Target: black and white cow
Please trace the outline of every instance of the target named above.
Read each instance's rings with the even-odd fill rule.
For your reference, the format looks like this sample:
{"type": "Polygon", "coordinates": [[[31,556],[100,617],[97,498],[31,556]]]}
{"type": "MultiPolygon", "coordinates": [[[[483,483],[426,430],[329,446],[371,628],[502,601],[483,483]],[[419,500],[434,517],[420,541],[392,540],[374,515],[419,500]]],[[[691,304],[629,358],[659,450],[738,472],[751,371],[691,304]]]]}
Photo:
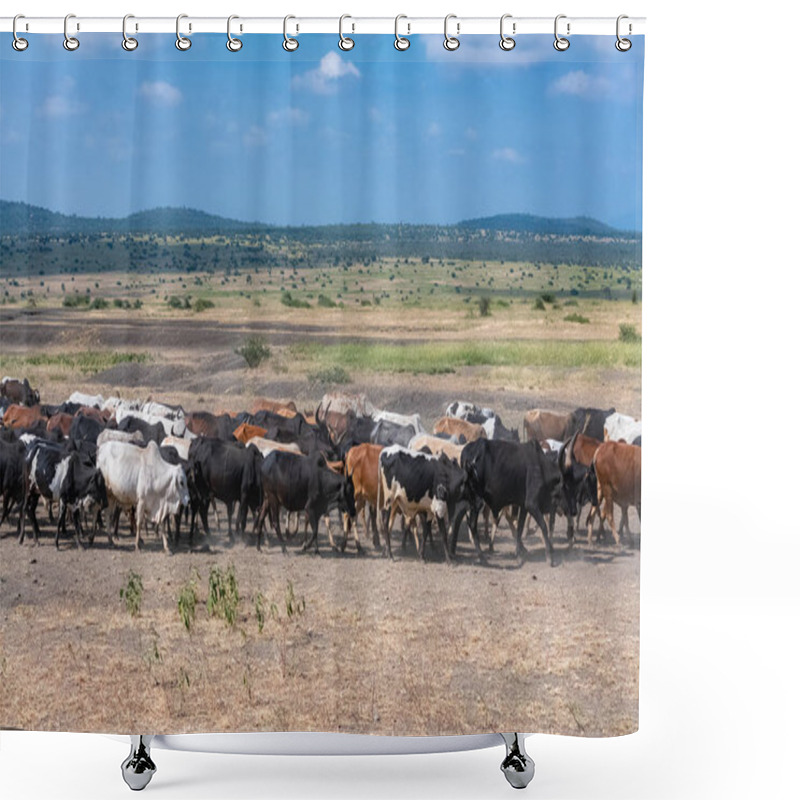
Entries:
{"type": "MultiPolygon", "coordinates": [[[[59,511],[55,541],[57,550],[61,533],[66,534],[66,511],[71,511],[78,545],[83,548],[82,535],[81,512],[86,511],[93,519],[96,511],[104,509],[108,503],[105,483],[101,472],[75,452],[68,452],[64,447],[43,441],[36,441],[29,447],[26,456],[26,488],[24,513],[30,519],[37,545],[40,532],[35,512],[40,497],[48,501],[58,501],[59,511]]],[[[25,522],[24,515],[20,526],[19,543],[23,543],[25,534],[25,522]]]]}
{"type": "Polygon", "coordinates": [[[282,550],[286,552],[285,541],[280,529],[280,511],[285,508],[289,513],[305,511],[309,520],[310,538],[307,533],[302,548],[307,550],[313,547],[315,553],[319,553],[318,540],[319,519],[335,507],[352,518],[356,515],[352,477],[341,475],[329,469],[322,455],[308,456],[274,450],[264,458],[260,468],[262,499],[262,505],[256,522],[257,548],[261,548],[263,527],[267,514],[279,540],[282,550]]]}
{"type": "MultiPolygon", "coordinates": [[[[425,531],[432,520],[436,522],[442,537],[446,560],[450,560],[451,553],[448,545],[447,520],[459,520],[458,505],[470,497],[466,474],[457,463],[445,456],[437,457],[424,452],[409,450],[397,444],[386,448],[380,453],[377,505],[381,527],[384,533],[388,555],[392,559],[391,542],[391,530],[394,519],[398,511],[402,514],[406,525],[410,525],[422,514],[425,531]]],[[[421,544],[415,527],[415,537],[419,557],[424,558],[425,532],[421,544]]],[[[479,555],[480,548],[476,538],[475,542],[479,555]]]]}
{"type": "MultiPolygon", "coordinates": [[[[461,464],[467,474],[473,496],[473,503],[470,513],[470,526],[473,536],[477,542],[477,523],[480,499],[486,504],[496,520],[504,509],[510,506],[519,509],[515,535],[517,558],[521,557],[525,550],[520,539],[526,518],[529,514],[540,528],[544,541],[546,553],[553,566],[553,552],[544,515],[550,512],[559,496],[561,479],[557,466],[547,459],[540,445],[534,441],[523,444],[506,441],[480,439],[465,446],[461,456],[461,464]]],[[[457,535],[455,530],[451,546],[455,550],[457,535]]]]}

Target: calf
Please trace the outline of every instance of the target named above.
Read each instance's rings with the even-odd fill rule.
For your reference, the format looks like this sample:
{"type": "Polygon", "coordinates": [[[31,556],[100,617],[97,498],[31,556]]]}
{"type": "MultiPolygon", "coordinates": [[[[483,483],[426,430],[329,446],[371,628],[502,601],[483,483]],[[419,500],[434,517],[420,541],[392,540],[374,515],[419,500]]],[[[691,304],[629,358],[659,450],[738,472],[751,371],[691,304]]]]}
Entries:
{"type": "MultiPolygon", "coordinates": [[[[620,536],[617,531],[614,520],[614,502],[621,506],[622,511],[621,532],[627,522],[627,512],[630,505],[635,505],[641,524],[641,447],[615,442],[605,442],[598,447],[593,458],[592,471],[596,477],[597,491],[597,504],[600,509],[601,519],[608,520],[616,544],[620,545],[620,536]]],[[[588,542],[592,543],[592,526],[591,521],[588,526],[588,542]]]]}
{"type": "Polygon", "coordinates": [[[13,404],[8,407],[3,415],[2,421],[4,426],[8,428],[29,428],[33,426],[38,422],[42,420],[47,420],[41,408],[38,404],[30,407],[17,404],[13,404]]]}

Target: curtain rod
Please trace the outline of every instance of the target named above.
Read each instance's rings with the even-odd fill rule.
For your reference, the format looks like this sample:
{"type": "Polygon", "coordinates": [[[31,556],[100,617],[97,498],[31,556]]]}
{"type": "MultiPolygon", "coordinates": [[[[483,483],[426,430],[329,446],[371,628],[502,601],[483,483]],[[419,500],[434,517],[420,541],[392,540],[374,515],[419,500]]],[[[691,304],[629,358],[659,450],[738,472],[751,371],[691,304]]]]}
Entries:
{"type": "MultiPolygon", "coordinates": [[[[614,35],[616,31],[617,17],[572,17],[565,15],[559,20],[559,33],[570,35],[614,35]]],[[[122,17],[84,17],[76,15],[69,18],[69,31],[71,35],[82,33],[122,33],[122,17]]],[[[447,30],[453,35],[499,33],[500,19],[499,15],[495,17],[452,17],[447,30]]],[[[342,24],[344,33],[395,34],[395,17],[347,17],[342,24]]],[[[232,29],[237,34],[282,34],[284,30],[284,17],[242,17],[235,18],[232,29]]],[[[554,34],[554,17],[511,17],[506,18],[505,29],[507,35],[554,34]]],[[[336,34],[340,33],[340,19],[336,17],[292,17],[287,30],[293,35],[304,33],[321,33],[336,34]]],[[[17,34],[64,33],[65,17],[20,17],[17,23],[17,34]]],[[[128,18],[127,33],[176,33],[176,17],[133,17],[128,18]]],[[[428,34],[444,34],[444,17],[401,17],[398,30],[401,35],[428,34]]],[[[193,33],[227,33],[228,17],[199,17],[188,15],[181,20],[181,33],[185,35],[193,33]]],[[[644,34],[645,17],[624,18],[622,35],[644,34]]],[[[13,17],[0,17],[0,32],[12,32],[13,17]]]]}

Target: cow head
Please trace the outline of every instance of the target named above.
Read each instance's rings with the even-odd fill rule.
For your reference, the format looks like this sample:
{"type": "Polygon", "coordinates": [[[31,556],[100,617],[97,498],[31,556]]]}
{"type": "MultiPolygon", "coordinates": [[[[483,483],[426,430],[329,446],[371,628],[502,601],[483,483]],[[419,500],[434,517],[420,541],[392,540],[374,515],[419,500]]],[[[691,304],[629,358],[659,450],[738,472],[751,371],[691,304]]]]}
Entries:
{"type": "MultiPolygon", "coordinates": [[[[178,506],[190,506],[190,500],[187,477],[182,467],[176,466],[170,484],[171,491],[170,504],[174,504],[178,506]]],[[[170,513],[177,513],[178,508],[174,508],[176,509],[170,513]]]]}

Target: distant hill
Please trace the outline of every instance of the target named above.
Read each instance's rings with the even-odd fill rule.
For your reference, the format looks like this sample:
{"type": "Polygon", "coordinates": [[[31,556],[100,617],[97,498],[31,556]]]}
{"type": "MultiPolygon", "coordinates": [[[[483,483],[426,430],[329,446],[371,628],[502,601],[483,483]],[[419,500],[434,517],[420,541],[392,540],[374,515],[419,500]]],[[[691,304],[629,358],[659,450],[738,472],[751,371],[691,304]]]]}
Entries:
{"type": "Polygon", "coordinates": [[[632,235],[612,227],[592,218],[583,216],[568,218],[551,218],[525,214],[503,214],[461,221],[455,227],[473,230],[510,231],[544,235],[609,237],[614,238],[628,238],[632,235]]]}

